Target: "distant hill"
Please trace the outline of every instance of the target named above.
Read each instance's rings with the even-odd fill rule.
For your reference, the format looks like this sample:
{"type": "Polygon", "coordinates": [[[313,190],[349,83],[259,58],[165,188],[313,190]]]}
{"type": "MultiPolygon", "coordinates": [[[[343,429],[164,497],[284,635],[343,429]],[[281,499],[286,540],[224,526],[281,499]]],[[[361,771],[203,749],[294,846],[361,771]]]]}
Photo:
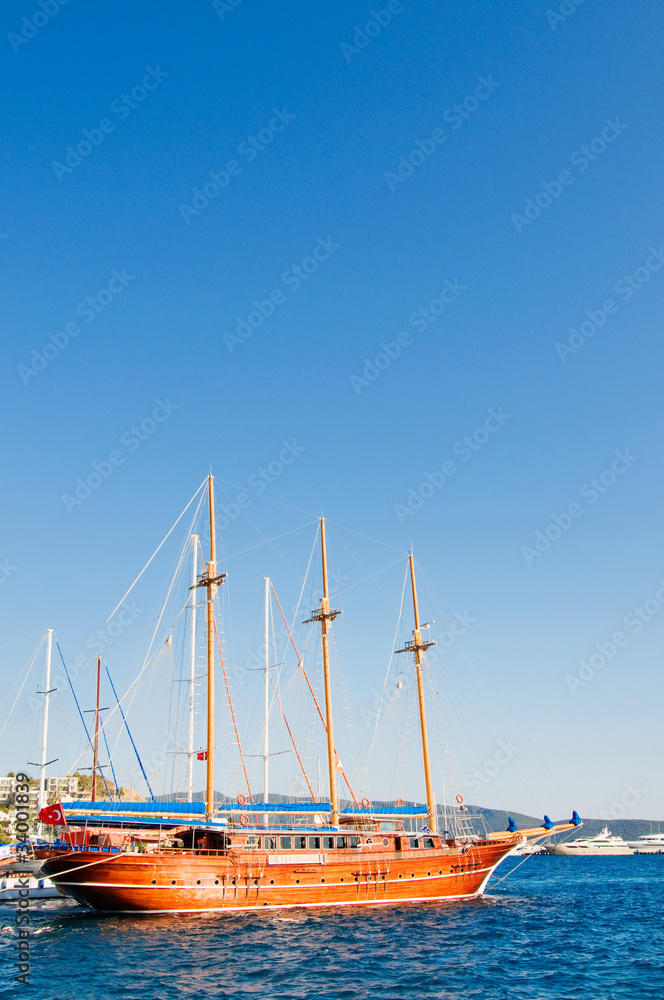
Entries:
{"type": "MultiPolygon", "coordinates": [[[[558,835],[557,839],[575,838],[579,836],[593,836],[607,826],[612,834],[622,837],[626,840],[633,840],[644,834],[664,830],[664,822],[636,819],[620,819],[608,820],[582,817],[583,827],[577,832],[573,831],[558,835]]],[[[510,816],[519,828],[534,827],[542,824],[544,817],[534,817],[515,811],[511,812],[479,806],[467,805],[466,816],[471,819],[478,833],[486,832],[497,832],[507,829],[510,816]]],[[[236,798],[215,792],[215,803],[218,808],[236,802],[236,798]]],[[[285,803],[297,801],[304,802],[310,800],[304,799],[294,799],[288,796],[275,793],[270,795],[270,801],[277,803],[285,803]]],[[[158,801],[176,801],[182,799],[181,793],[157,796],[158,801]]],[[[205,797],[203,791],[194,793],[194,801],[203,801],[205,797]]],[[[349,800],[342,800],[340,804],[342,809],[350,808],[352,804],[349,800]]],[[[384,805],[394,804],[387,801],[376,801],[372,804],[378,808],[384,805]]],[[[566,822],[570,817],[551,817],[556,822],[566,822]]],[[[425,809],[424,804],[410,802],[403,803],[425,809]]],[[[442,819],[443,809],[439,805],[438,814],[442,819]]]]}

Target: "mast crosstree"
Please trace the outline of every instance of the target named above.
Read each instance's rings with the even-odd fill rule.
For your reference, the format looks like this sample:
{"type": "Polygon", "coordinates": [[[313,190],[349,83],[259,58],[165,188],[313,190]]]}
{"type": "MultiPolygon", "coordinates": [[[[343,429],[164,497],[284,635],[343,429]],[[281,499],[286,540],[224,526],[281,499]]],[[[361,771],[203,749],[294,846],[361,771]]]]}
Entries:
{"type": "Polygon", "coordinates": [[[338,765],[338,757],[335,749],[333,731],[331,681],[329,651],[329,634],[328,623],[337,618],[342,612],[338,610],[330,609],[329,604],[325,519],[320,518],[323,588],[323,595],[320,602],[320,607],[312,616],[303,623],[309,623],[315,621],[320,622],[322,645],[325,699],[330,799],[331,826],[335,827],[339,825],[339,806],[336,774],[338,765]]]}
{"type": "Polygon", "coordinates": [[[436,812],[432,786],[426,716],[422,667],[422,653],[435,644],[433,640],[423,641],[421,631],[414,567],[413,553],[409,553],[409,561],[414,619],[414,625],[413,638],[397,653],[410,652],[414,653],[418,696],[425,783],[428,813],[429,826],[432,832],[436,832],[436,812]]]}
{"type": "Polygon", "coordinates": [[[216,545],[214,499],[214,482],[211,474],[208,479],[210,536],[210,557],[205,572],[199,576],[195,587],[206,587],[207,595],[206,601],[207,617],[207,742],[206,811],[207,820],[211,821],[214,811],[214,775],[215,705],[214,642],[215,631],[214,612],[214,599],[217,588],[226,578],[226,574],[216,575],[216,545]]]}

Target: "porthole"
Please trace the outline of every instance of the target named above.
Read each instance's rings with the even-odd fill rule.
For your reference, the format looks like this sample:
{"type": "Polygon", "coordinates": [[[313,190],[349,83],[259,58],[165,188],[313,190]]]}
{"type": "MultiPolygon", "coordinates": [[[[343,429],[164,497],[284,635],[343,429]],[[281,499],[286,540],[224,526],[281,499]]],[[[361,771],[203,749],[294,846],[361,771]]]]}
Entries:
{"type": "Polygon", "coordinates": [[[399,874],[398,877],[400,879],[403,877],[402,874],[399,874]]]}
{"type": "Polygon", "coordinates": [[[270,879],[270,883],[268,884],[273,885],[274,883],[274,879],[270,879]]]}
{"type": "Polygon", "coordinates": [[[217,885],[219,884],[219,879],[215,879],[215,880],[214,884],[217,885]]]}
{"type": "Polygon", "coordinates": [[[442,870],[439,870],[439,875],[442,875],[442,870]]]}
{"type": "Polygon", "coordinates": [[[153,879],[151,884],[154,885],[156,885],[156,881],[157,880],[153,879]]]}
{"type": "Polygon", "coordinates": [[[231,881],[231,883],[234,887],[236,884],[236,880],[234,877],[231,881]]]}
{"type": "Polygon", "coordinates": [[[383,846],[387,847],[389,845],[389,841],[387,838],[383,838],[382,842],[383,846]]]}
{"type": "Polygon", "coordinates": [[[175,885],[176,884],[176,880],[171,880],[171,885],[175,885]]]}
{"type": "Polygon", "coordinates": [[[296,884],[300,884],[300,879],[298,878],[295,880],[296,884]]]}
{"type": "Polygon", "coordinates": [[[411,873],[411,878],[414,878],[415,877],[415,873],[411,873]]]}
{"type": "Polygon", "coordinates": [[[431,876],[431,872],[429,870],[427,873],[428,878],[429,877],[431,876]]]}
{"type": "Polygon", "coordinates": [[[253,883],[255,885],[259,884],[258,883],[258,879],[254,878],[253,883]]]}
{"type": "Polygon", "coordinates": [[[201,885],[201,881],[199,878],[196,883],[197,885],[201,885]]]}
{"type": "Polygon", "coordinates": [[[344,882],[344,878],[342,877],[340,877],[340,882],[344,882]]]}
{"type": "Polygon", "coordinates": [[[358,879],[358,876],[356,876],[355,875],[354,879],[357,883],[358,879]]]}
{"type": "Polygon", "coordinates": [[[321,883],[324,883],[325,882],[325,878],[321,878],[321,883]]]}

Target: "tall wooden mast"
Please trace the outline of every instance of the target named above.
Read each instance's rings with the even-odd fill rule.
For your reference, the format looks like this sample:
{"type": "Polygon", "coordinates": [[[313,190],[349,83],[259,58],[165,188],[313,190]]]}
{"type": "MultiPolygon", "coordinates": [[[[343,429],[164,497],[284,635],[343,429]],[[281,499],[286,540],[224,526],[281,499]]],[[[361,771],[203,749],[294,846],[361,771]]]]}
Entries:
{"type": "Polygon", "coordinates": [[[214,811],[214,776],[215,704],[214,641],[215,636],[214,599],[218,585],[224,582],[226,574],[216,575],[216,550],[214,492],[214,484],[212,474],[208,478],[210,537],[210,557],[205,572],[199,576],[196,587],[206,587],[207,597],[207,725],[206,756],[207,765],[205,802],[207,820],[211,821],[214,811]]]}
{"type": "Polygon", "coordinates": [[[424,771],[429,825],[430,829],[435,832],[436,826],[435,804],[432,787],[429,750],[427,730],[422,665],[422,652],[436,644],[432,641],[422,642],[414,567],[413,555],[409,552],[409,561],[414,617],[414,625],[413,638],[400,652],[412,652],[414,656],[416,671],[424,771]]]}
{"type": "Polygon", "coordinates": [[[334,743],[333,728],[331,680],[329,656],[329,636],[328,623],[334,620],[342,612],[329,608],[325,520],[320,518],[323,589],[323,596],[320,602],[320,608],[307,621],[320,621],[321,628],[327,736],[328,761],[330,797],[331,826],[338,826],[339,820],[339,807],[336,775],[337,761],[334,743]]]}

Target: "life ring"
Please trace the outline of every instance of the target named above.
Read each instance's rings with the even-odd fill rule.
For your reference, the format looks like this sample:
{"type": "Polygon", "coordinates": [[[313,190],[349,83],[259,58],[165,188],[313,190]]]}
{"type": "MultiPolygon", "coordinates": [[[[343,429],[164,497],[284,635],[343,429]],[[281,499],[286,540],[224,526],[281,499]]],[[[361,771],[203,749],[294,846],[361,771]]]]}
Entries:
{"type": "Polygon", "coordinates": [[[241,805],[245,804],[247,800],[246,798],[247,797],[242,794],[238,794],[237,799],[237,803],[241,805]]]}
{"type": "Polygon", "coordinates": [[[463,804],[464,800],[463,795],[459,793],[456,796],[456,800],[459,805],[463,804]]]}
{"type": "Polygon", "coordinates": [[[367,808],[370,806],[370,802],[368,798],[364,797],[361,801],[361,806],[362,804],[363,808],[367,808]]]}
{"type": "Polygon", "coordinates": [[[249,822],[249,818],[247,815],[243,814],[242,816],[241,814],[239,821],[242,827],[243,826],[248,826],[249,822]]]}
{"type": "Polygon", "coordinates": [[[396,801],[395,805],[398,807],[402,807],[404,803],[403,800],[404,799],[398,798],[396,801]]]}

